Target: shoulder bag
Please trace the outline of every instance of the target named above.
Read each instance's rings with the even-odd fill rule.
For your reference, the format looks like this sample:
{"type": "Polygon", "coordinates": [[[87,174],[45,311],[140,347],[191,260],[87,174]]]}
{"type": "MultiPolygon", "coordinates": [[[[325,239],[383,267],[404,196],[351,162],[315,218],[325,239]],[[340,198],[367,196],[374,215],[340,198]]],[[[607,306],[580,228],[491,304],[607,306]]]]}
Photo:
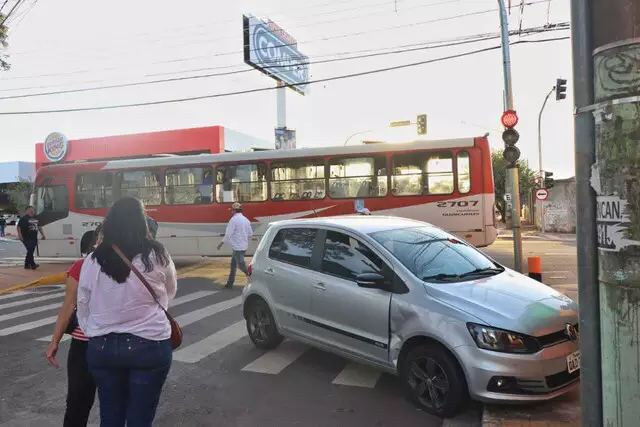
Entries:
{"type": "Polygon", "coordinates": [[[164,312],[171,326],[171,341],[172,349],[177,349],[182,344],[183,336],[182,330],[177,322],[159,302],[153,290],[148,282],[140,272],[125,256],[117,245],[113,244],[112,248],[116,253],[138,278],[143,284],[160,307],[164,312]]]}

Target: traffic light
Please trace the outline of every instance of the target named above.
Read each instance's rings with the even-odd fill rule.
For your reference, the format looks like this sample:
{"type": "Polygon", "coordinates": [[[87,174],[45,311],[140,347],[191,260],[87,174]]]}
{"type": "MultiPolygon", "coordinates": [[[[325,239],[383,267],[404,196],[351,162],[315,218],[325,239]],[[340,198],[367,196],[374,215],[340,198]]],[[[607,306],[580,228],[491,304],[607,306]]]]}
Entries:
{"type": "Polygon", "coordinates": [[[556,95],[556,100],[561,100],[566,98],[567,83],[567,79],[559,79],[558,77],[557,82],[555,87],[556,95]]]}
{"type": "Polygon", "coordinates": [[[554,179],[552,178],[553,174],[552,172],[544,172],[544,188],[546,189],[550,189],[554,187],[554,179]]]}
{"type": "Polygon", "coordinates": [[[510,110],[504,112],[501,118],[501,121],[505,129],[502,136],[505,146],[503,153],[503,157],[508,164],[508,168],[516,167],[516,163],[520,156],[520,150],[515,145],[519,139],[519,133],[514,128],[518,121],[518,117],[515,111],[510,110]]]}
{"type": "Polygon", "coordinates": [[[425,135],[427,132],[427,116],[426,114],[422,114],[417,116],[417,134],[420,135],[425,135]]]}

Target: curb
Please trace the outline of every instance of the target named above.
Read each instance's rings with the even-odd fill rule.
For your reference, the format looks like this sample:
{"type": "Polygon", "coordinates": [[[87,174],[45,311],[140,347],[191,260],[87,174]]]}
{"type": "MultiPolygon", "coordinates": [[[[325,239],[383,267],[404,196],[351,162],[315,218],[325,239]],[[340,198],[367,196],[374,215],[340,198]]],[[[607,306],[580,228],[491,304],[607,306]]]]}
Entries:
{"type": "Polygon", "coordinates": [[[67,272],[62,272],[46,276],[45,276],[31,282],[24,284],[12,286],[12,287],[0,290],[0,295],[25,289],[32,287],[43,286],[57,284],[64,281],[67,276],[67,272]]]}

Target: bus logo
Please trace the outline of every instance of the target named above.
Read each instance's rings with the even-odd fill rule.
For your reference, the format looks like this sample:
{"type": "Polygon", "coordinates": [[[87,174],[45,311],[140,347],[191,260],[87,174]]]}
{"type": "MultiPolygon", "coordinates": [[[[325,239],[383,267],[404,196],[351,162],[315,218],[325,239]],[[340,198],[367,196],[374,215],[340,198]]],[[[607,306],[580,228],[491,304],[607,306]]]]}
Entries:
{"type": "Polygon", "coordinates": [[[57,162],[63,159],[66,155],[68,151],[68,140],[64,134],[58,132],[54,132],[49,134],[45,140],[43,146],[44,153],[48,160],[52,162],[57,162]]]}

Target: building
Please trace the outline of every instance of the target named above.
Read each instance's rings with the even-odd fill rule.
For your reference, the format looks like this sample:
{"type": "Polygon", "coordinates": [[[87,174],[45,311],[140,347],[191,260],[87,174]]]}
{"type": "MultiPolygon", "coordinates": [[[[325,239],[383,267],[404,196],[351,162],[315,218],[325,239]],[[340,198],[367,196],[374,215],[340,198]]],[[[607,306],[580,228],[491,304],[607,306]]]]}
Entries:
{"type": "Polygon", "coordinates": [[[0,162],[0,212],[14,212],[15,210],[11,205],[5,191],[11,183],[14,183],[23,180],[33,181],[35,177],[35,163],[17,161],[15,162],[0,162]]]}
{"type": "Polygon", "coordinates": [[[37,143],[35,149],[36,169],[51,163],[62,163],[79,161],[136,158],[164,155],[179,155],[214,154],[229,151],[240,151],[256,149],[274,149],[274,143],[220,126],[204,127],[122,135],[69,140],[62,134],[57,132],[51,133],[43,143],[37,143]]]}

